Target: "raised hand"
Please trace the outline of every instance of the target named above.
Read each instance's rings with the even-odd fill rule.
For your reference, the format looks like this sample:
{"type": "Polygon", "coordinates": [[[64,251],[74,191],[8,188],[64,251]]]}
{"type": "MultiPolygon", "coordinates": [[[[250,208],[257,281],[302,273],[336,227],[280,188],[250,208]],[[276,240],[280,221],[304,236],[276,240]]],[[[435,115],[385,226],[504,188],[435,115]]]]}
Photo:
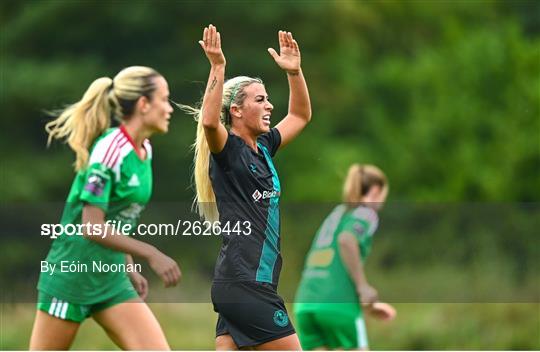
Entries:
{"type": "Polygon", "coordinates": [[[221,65],[225,65],[226,61],[223,53],[221,49],[221,42],[220,33],[218,32],[216,27],[211,24],[209,26],[204,28],[203,35],[203,39],[198,42],[201,46],[205,53],[209,61],[212,66],[221,65]]]}
{"type": "Polygon", "coordinates": [[[300,52],[298,44],[290,32],[280,31],[279,30],[278,34],[280,49],[279,55],[273,48],[269,48],[268,51],[280,68],[281,68],[290,74],[296,74],[300,71],[301,59],[300,52]]]}

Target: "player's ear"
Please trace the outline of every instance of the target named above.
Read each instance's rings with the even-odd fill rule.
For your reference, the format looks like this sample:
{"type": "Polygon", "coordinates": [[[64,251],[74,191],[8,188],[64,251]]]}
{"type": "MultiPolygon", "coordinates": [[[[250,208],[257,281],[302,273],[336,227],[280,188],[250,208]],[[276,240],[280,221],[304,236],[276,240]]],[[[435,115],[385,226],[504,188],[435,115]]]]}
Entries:
{"type": "Polygon", "coordinates": [[[236,118],[240,118],[242,117],[241,108],[237,105],[233,103],[231,106],[230,111],[231,116],[236,118]]]}
{"type": "Polygon", "coordinates": [[[135,111],[139,111],[140,113],[145,114],[150,110],[150,103],[149,99],[145,96],[142,96],[138,98],[138,99],[135,106],[135,111]]]}

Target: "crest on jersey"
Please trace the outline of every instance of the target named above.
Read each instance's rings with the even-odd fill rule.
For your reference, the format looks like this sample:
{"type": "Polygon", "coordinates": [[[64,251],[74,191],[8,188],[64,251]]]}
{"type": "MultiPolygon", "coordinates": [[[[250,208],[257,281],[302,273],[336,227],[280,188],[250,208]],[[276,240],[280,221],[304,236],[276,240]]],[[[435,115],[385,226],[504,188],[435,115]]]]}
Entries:
{"type": "Polygon", "coordinates": [[[363,224],[357,222],[353,224],[354,231],[359,235],[364,235],[366,233],[366,229],[363,224]]]}
{"type": "Polygon", "coordinates": [[[250,170],[252,173],[256,173],[257,172],[257,168],[255,164],[254,163],[250,163],[249,166],[250,170]]]}
{"type": "Polygon", "coordinates": [[[99,173],[95,172],[94,172],[89,175],[87,182],[84,188],[84,190],[90,193],[95,196],[101,196],[103,193],[107,180],[107,178],[103,175],[99,173]]]}

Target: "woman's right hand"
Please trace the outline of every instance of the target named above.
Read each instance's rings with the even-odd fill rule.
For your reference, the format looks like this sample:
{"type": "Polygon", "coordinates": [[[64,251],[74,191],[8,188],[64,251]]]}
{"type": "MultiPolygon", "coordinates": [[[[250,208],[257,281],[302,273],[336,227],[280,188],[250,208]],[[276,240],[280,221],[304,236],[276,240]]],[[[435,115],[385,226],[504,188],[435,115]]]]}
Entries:
{"type": "Polygon", "coordinates": [[[199,43],[204,51],[209,61],[212,66],[225,65],[226,61],[223,53],[221,47],[221,42],[220,33],[218,32],[216,27],[211,24],[203,30],[203,40],[200,40],[199,43]]]}
{"type": "Polygon", "coordinates": [[[175,286],[180,281],[181,277],[181,272],[179,267],[177,263],[171,258],[156,249],[152,253],[147,259],[150,266],[155,273],[161,278],[165,285],[165,287],[175,286]]]}

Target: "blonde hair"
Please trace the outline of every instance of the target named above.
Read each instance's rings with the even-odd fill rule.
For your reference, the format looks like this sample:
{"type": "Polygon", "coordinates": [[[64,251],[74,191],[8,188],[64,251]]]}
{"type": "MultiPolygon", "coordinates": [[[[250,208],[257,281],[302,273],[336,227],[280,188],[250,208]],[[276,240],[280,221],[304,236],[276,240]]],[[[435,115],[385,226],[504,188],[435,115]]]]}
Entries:
{"type": "MultiPolygon", "coordinates": [[[[210,150],[205,136],[204,129],[201,117],[202,115],[201,103],[199,103],[197,108],[181,104],[177,104],[178,107],[194,117],[198,124],[196,138],[192,146],[194,150],[194,165],[193,176],[196,193],[193,204],[199,215],[209,221],[215,221],[219,220],[219,213],[217,208],[215,194],[213,190],[209,174],[210,156],[210,150]]],[[[254,83],[264,84],[261,79],[243,76],[239,76],[228,80],[224,84],[222,102],[222,106],[220,116],[221,121],[227,128],[231,127],[232,121],[230,110],[232,103],[241,107],[247,95],[245,91],[246,87],[254,83]]]]}
{"type": "Polygon", "coordinates": [[[387,179],[384,173],[377,167],[373,165],[362,165],[356,163],[350,166],[343,188],[343,202],[350,206],[354,206],[361,202],[363,197],[368,193],[371,187],[376,185],[381,187],[382,194],[387,194],[389,189],[387,179]]]}
{"type": "Polygon", "coordinates": [[[73,104],[62,110],[53,113],[57,118],[46,124],[45,129],[48,134],[48,146],[53,139],[64,139],[76,154],[76,160],[74,164],[75,172],[85,168],[88,161],[89,155],[89,149],[96,138],[110,127],[111,117],[115,117],[117,120],[128,119],[134,112],[136,103],[140,97],[145,96],[150,99],[152,94],[156,88],[154,78],[160,76],[158,72],[148,67],[138,66],[132,66],[122,70],[112,79],[108,77],[101,77],[92,82],[80,101],[73,104]]]}

